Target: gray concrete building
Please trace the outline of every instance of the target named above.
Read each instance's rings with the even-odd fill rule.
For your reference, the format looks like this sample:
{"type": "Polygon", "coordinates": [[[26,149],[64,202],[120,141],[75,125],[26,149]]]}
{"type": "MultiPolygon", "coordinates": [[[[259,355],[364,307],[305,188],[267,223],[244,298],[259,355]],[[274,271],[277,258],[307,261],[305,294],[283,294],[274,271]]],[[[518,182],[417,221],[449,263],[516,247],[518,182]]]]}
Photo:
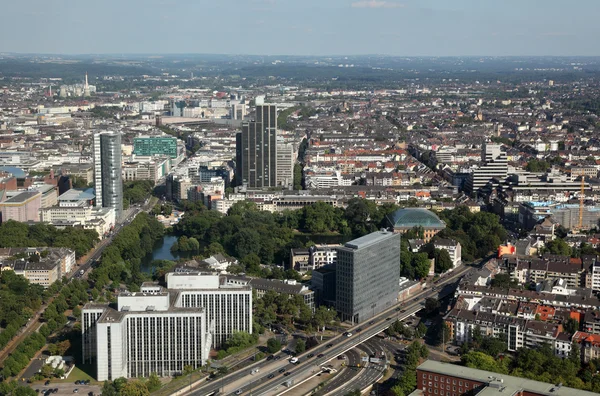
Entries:
{"type": "Polygon", "coordinates": [[[400,235],[387,231],[377,231],[349,242],[337,249],[336,280],[336,306],[342,320],[357,323],[363,322],[381,312],[397,302],[399,290],[400,268],[400,235]]]}

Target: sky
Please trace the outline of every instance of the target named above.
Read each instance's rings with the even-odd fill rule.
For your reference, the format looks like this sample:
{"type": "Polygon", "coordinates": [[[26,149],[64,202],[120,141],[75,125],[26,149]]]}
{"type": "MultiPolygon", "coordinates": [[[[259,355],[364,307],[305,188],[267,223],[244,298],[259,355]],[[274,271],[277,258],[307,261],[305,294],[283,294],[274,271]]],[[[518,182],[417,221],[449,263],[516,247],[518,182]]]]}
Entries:
{"type": "Polygon", "coordinates": [[[3,0],[0,5],[3,17],[0,26],[0,52],[72,54],[190,53],[273,55],[351,55],[376,54],[407,56],[519,56],[537,55],[578,56],[600,56],[600,47],[595,43],[600,34],[600,24],[596,20],[600,12],[600,0],[143,0],[3,0]]]}

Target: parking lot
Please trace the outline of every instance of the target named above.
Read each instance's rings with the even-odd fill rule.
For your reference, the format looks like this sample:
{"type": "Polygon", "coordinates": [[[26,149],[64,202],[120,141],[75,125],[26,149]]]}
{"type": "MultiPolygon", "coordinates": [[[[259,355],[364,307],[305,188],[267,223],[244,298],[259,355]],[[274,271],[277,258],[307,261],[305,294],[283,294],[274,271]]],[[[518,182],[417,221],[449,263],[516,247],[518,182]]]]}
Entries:
{"type": "Polygon", "coordinates": [[[30,384],[30,387],[35,390],[37,390],[39,395],[47,394],[48,396],[63,395],[72,395],[76,394],[82,396],[86,396],[99,395],[101,392],[101,385],[77,385],[73,383],[51,383],[45,386],[43,382],[38,384],[30,384]],[[47,393],[51,389],[57,389],[57,391],[52,393],[47,393]]]}

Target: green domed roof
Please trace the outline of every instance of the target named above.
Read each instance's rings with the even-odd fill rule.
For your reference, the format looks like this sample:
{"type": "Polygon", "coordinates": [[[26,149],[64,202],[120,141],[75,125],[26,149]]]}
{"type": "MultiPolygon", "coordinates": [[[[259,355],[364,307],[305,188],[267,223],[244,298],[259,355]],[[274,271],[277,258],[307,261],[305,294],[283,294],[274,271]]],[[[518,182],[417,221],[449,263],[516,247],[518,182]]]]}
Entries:
{"type": "Polygon", "coordinates": [[[418,208],[404,208],[396,211],[390,215],[390,220],[394,228],[400,228],[411,229],[420,226],[427,229],[445,229],[445,223],[434,213],[426,209],[418,208]]]}

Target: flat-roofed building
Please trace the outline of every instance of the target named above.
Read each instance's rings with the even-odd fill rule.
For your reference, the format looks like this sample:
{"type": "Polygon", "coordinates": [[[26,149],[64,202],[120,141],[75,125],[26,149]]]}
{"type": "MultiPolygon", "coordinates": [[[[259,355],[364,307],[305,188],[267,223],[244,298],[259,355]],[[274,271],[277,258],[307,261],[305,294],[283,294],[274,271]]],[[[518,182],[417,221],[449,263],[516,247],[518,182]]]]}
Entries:
{"type": "Polygon", "coordinates": [[[349,242],[337,249],[336,278],[336,307],[342,319],[356,323],[361,323],[388,308],[397,302],[399,290],[400,268],[400,234],[384,231],[377,231],[349,242]]]}
{"type": "Polygon", "coordinates": [[[0,202],[0,210],[2,214],[2,222],[10,220],[21,222],[26,222],[31,221],[36,222],[40,221],[40,215],[39,211],[41,207],[41,201],[42,193],[38,191],[24,191],[18,193],[12,197],[3,202],[0,202]]]}

